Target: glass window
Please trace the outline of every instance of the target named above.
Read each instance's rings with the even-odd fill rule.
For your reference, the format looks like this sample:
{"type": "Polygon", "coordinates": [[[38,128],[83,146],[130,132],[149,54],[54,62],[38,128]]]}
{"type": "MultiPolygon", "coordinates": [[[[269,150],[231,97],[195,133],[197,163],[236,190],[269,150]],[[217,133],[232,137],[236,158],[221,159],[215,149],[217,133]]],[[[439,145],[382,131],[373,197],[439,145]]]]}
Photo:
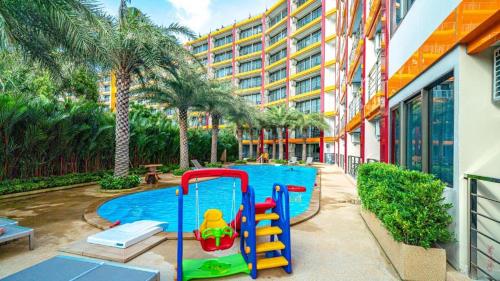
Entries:
{"type": "Polygon", "coordinates": [[[320,98],[317,98],[309,100],[296,103],[295,108],[299,111],[305,113],[315,113],[319,112],[320,104],[320,98]]]}
{"type": "Polygon", "coordinates": [[[256,94],[252,94],[244,96],[243,95],[243,99],[249,102],[249,103],[258,105],[261,104],[261,94],[259,93],[254,93],[256,94]]]}
{"type": "Polygon", "coordinates": [[[391,115],[391,148],[392,146],[391,153],[391,161],[393,164],[400,165],[400,154],[401,150],[400,143],[401,130],[400,121],[401,121],[399,108],[395,108],[397,109],[392,110],[391,115]]]}
{"type": "Polygon", "coordinates": [[[269,23],[269,27],[271,27],[278,23],[280,21],[285,17],[287,16],[287,8],[283,8],[276,16],[270,18],[269,23]]]}
{"type": "Polygon", "coordinates": [[[297,72],[301,72],[316,66],[320,64],[321,62],[321,55],[322,54],[318,53],[311,56],[297,62],[297,72]]]}
{"type": "Polygon", "coordinates": [[[297,49],[300,50],[310,45],[319,41],[321,37],[321,29],[320,29],[316,31],[297,41],[297,49]]]}
{"type": "Polygon", "coordinates": [[[262,42],[258,42],[256,43],[244,46],[243,45],[240,49],[240,55],[244,55],[256,52],[262,50],[262,42]]]}
{"type": "Polygon", "coordinates": [[[270,83],[286,78],[286,68],[283,68],[276,71],[270,73],[269,75],[269,79],[270,83]]]}
{"type": "Polygon", "coordinates": [[[240,64],[239,68],[239,72],[241,73],[251,71],[253,70],[262,68],[262,63],[261,59],[256,59],[256,60],[245,62],[240,64]]]}
{"type": "Polygon", "coordinates": [[[407,125],[406,132],[407,136],[406,147],[406,167],[409,169],[421,171],[422,169],[422,99],[420,95],[407,103],[407,125]]]}
{"type": "Polygon", "coordinates": [[[453,184],[453,159],[454,137],[454,93],[453,76],[436,85],[429,88],[430,108],[429,112],[430,116],[430,146],[429,144],[430,152],[430,172],[450,186],[453,184]]]}
{"type": "Polygon", "coordinates": [[[261,76],[255,76],[257,77],[252,77],[244,79],[241,79],[240,82],[239,87],[240,85],[240,89],[244,89],[256,87],[261,86],[261,76]]]}
{"type": "Polygon", "coordinates": [[[240,39],[241,39],[257,34],[262,32],[262,25],[260,24],[243,30],[240,33],[240,39]]]}
{"type": "Polygon", "coordinates": [[[320,75],[313,77],[300,81],[296,83],[296,95],[301,94],[307,92],[313,91],[319,89],[320,89],[320,75]]]}
{"type": "Polygon", "coordinates": [[[217,69],[215,72],[215,77],[218,78],[224,77],[230,75],[232,75],[232,66],[227,66],[229,67],[220,68],[222,69],[217,69]]]}
{"type": "Polygon", "coordinates": [[[305,3],[306,2],[308,1],[306,0],[298,0],[297,3],[297,7],[299,7],[305,3]]]}
{"type": "Polygon", "coordinates": [[[217,47],[231,43],[232,43],[232,38],[233,40],[232,34],[219,38],[215,39],[214,44],[215,47],[217,47]]]}
{"type": "Polygon", "coordinates": [[[282,99],[286,98],[286,87],[287,86],[283,87],[269,91],[268,96],[268,101],[271,102],[282,99]]]}
{"type": "Polygon", "coordinates": [[[214,62],[218,62],[230,59],[232,58],[232,51],[228,51],[226,52],[225,52],[217,54],[214,55],[214,62]]]}
{"type": "Polygon", "coordinates": [[[305,25],[317,18],[321,16],[321,12],[322,12],[321,6],[311,12],[299,19],[298,18],[297,24],[297,28],[300,28],[305,25]]]}
{"type": "Polygon", "coordinates": [[[203,45],[193,47],[193,53],[195,53],[195,54],[203,52],[208,50],[208,43],[204,43],[206,44],[201,44],[203,45]]]}
{"type": "Polygon", "coordinates": [[[286,48],[285,48],[271,55],[270,56],[270,64],[271,64],[282,59],[286,57],[287,53],[287,52],[286,48]]]}
{"type": "Polygon", "coordinates": [[[392,31],[396,30],[397,26],[401,23],[403,19],[406,15],[416,0],[391,0],[392,6],[392,18],[391,27],[392,31]]]}
{"type": "Polygon", "coordinates": [[[287,35],[287,28],[284,28],[284,29],[275,35],[271,37],[270,38],[270,45],[272,45],[282,39],[286,37],[287,35]]]}

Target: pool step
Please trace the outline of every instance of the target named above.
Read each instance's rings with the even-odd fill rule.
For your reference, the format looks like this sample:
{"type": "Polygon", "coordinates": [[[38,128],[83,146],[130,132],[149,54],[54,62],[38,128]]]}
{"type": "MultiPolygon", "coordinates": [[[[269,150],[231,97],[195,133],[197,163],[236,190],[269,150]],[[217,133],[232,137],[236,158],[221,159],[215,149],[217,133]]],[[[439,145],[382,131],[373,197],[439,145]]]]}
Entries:
{"type": "Polygon", "coordinates": [[[265,213],[263,214],[256,214],[255,217],[255,221],[270,220],[277,220],[279,219],[279,215],[275,213],[265,213]]]}
{"type": "Polygon", "coordinates": [[[277,256],[279,257],[265,258],[257,259],[257,270],[273,268],[285,266],[289,264],[288,260],[285,257],[281,256],[277,256]]]}
{"type": "Polygon", "coordinates": [[[276,226],[266,226],[264,227],[260,227],[256,228],[256,236],[264,236],[281,234],[283,232],[281,228],[276,226]]]}
{"type": "Polygon", "coordinates": [[[285,249],[285,245],[280,241],[276,241],[272,242],[266,242],[260,243],[256,245],[256,252],[259,253],[267,252],[272,251],[280,250],[285,249]]]}

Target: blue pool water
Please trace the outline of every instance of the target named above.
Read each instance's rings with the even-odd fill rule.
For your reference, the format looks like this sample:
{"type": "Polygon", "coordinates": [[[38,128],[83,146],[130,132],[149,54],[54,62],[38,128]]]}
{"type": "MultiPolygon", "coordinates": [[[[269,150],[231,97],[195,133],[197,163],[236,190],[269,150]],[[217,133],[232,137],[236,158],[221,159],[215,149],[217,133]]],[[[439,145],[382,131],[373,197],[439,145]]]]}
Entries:
{"type": "MultiPolygon", "coordinates": [[[[119,220],[124,223],[147,219],[168,222],[168,231],[177,231],[177,220],[178,200],[175,194],[177,188],[167,188],[141,192],[120,197],[111,200],[100,206],[97,212],[102,217],[110,221],[119,220]]],[[[290,193],[290,215],[294,217],[306,211],[309,205],[316,175],[316,169],[308,167],[260,165],[250,165],[248,166],[235,166],[231,168],[247,171],[249,178],[249,183],[254,189],[256,202],[262,202],[268,197],[272,197],[272,188],[274,183],[305,186],[307,190],[305,193],[290,193]]],[[[240,205],[241,199],[240,181],[229,178],[219,178],[198,183],[200,212],[200,224],[203,219],[203,214],[207,209],[216,208],[222,210],[225,219],[228,223],[232,220],[231,208],[233,184],[236,183],[236,209],[240,205]]],[[[196,224],[195,191],[195,185],[191,184],[189,188],[189,194],[184,197],[184,231],[189,232],[198,228],[196,224]]]]}

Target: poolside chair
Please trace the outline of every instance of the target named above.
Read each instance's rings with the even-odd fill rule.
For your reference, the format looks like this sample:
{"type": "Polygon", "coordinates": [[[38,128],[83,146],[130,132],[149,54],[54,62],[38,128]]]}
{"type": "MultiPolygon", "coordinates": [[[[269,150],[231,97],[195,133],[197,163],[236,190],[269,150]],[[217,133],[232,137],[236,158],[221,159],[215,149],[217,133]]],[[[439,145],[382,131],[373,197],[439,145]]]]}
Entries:
{"type": "Polygon", "coordinates": [[[199,162],[197,159],[193,159],[192,161],[191,159],[191,162],[194,166],[195,168],[193,169],[199,170],[197,169],[202,169],[204,168],[199,162]]]}
{"type": "Polygon", "coordinates": [[[309,166],[313,164],[313,157],[307,157],[306,164],[307,165],[309,166]]]}
{"type": "Polygon", "coordinates": [[[17,221],[3,217],[0,217],[0,227],[4,226],[5,225],[16,225],[18,224],[17,221]]]}
{"type": "Polygon", "coordinates": [[[120,281],[124,280],[131,281],[160,281],[160,275],[158,270],[154,270],[128,266],[122,264],[107,262],[100,260],[59,255],[25,269],[4,278],[3,281],[67,281],[71,280],[114,281],[120,281]]]}
{"type": "Polygon", "coordinates": [[[299,163],[297,162],[298,158],[296,157],[291,157],[291,160],[288,161],[288,164],[291,165],[296,165],[299,163]]]}
{"type": "Polygon", "coordinates": [[[16,224],[7,224],[9,225],[4,225],[0,226],[4,231],[4,233],[0,235],[0,244],[6,242],[7,242],[25,237],[28,237],[29,241],[29,249],[32,250],[34,249],[34,230],[30,228],[19,226],[16,224]]]}

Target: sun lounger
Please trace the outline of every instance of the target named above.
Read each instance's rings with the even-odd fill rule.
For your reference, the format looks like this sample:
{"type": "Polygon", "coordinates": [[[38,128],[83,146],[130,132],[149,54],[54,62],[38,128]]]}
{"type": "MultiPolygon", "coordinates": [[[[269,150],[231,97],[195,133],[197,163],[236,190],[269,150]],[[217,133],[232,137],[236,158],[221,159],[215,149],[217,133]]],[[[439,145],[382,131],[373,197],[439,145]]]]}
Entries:
{"type": "Polygon", "coordinates": [[[166,223],[162,222],[147,220],[143,220],[125,224],[97,233],[86,238],[88,243],[96,244],[124,249],[148,238],[166,229],[166,223]]]}
{"type": "Polygon", "coordinates": [[[194,159],[190,161],[192,162],[191,163],[194,165],[195,169],[203,169],[204,167],[200,164],[198,160],[194,159]]]}
{"type": "Polygon", "coordinates": [[[288,161],[288,164],[291,165],[296,165],[298,163],[297,160],[299,158],[295,157],[291,157],[291,160],[288,161]]]}
{"type": "Polygon", "coordinates": [[[119,264],[98,260],[83,258],[64,256],[57,256],[30,267],[6,277],[3,281],[68,281],[72,280],[85,281],[120,281],[124,280],[131,281],[159,281],[159,271],[155,270],[126,266],[119,264]]]}
{"type": "Polygon", "coordinates": [[[17,225],[18,223],[17,221],[10,219],[2,217],[0,217],[0,227],[6,225],[17,225]]]}
{"type": "Polygon", "coordinates": [[[0,236],[0,244],[6,242],[7,242],[25,237],[28,237],[29,241],[29,249],[32,250],[34,249],[34,230],[30,228],[19,226],[15,224],[9,224],[11,225],[6,225],[0,226],[3,228],[5,232],[1,235],[0,236]]]}
{"type": "Polygon", "coordinates": [[[313,157],[307,157],[306,164],[307,165],[312,165],[313,163],[313,157]]]}

